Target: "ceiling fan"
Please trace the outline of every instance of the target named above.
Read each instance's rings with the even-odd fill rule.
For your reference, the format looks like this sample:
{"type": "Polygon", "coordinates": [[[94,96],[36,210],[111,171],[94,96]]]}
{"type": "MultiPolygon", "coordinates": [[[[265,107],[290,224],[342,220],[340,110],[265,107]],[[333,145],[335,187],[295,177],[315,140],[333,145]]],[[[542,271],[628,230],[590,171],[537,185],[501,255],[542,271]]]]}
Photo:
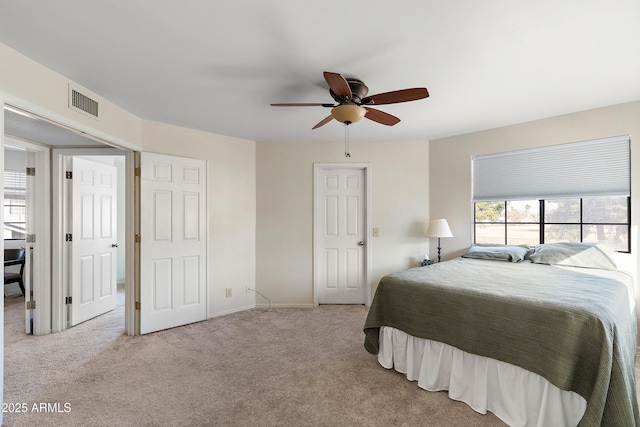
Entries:
{"type": "Polygon", "coordinates": [[[363,117],[388,126],[392,126],[400,122],[399,118],[369,106],[376,105],[382,105],[412,101],[427,98],[429,94],[426,88],[415,88],[399,90],[368,96],[368,87],[360,80],[351,78],[347,79],[340,74],[324,71],[324,77],[329,87],[330,94],[337,104],[325,103],[279,103],[269,104],[272,106],[283,107],[319,106],[332,108],[330,115],[311,128],[316,129],[328,123],[334,119],[347,125],[357,122],[363,117]]]}

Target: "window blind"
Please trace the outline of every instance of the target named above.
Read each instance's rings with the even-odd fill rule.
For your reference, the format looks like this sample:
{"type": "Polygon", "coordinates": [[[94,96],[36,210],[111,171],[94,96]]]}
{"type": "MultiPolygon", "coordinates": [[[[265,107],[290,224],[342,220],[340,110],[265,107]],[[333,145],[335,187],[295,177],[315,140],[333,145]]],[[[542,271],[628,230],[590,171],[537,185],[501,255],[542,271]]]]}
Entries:
{"type": "Polygon", "coordinates": [[[473,201],[506,200],[519,200],[561,197],[630,195],[630,136],[622,136],[586,141],[494,154],[476,156],[472,157],[473,201]]]}
{"type": "Polygon", "coordinates": [[[24,200],[26,197],[26,174],[24,170],[20,171],[12,170],[4,170],[4,190],[6,199],[20,199],[24,200]]]}

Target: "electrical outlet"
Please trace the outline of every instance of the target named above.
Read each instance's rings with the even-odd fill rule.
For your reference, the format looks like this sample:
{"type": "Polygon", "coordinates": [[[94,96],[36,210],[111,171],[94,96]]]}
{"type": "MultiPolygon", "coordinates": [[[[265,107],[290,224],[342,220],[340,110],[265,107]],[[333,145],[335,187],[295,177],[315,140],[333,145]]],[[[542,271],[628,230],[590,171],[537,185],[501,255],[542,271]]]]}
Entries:
{"type": "Polygon", "coordinates": [[[379,229],[378,227],[374,227],[372,231],[372,236],[375,237],[379,237],[379,229]]]}
{"type": "Polygon", "coordinates": [[[247,283],[245,291],[247,293],[249,293],[249,289],[250,287],[247,283]]]}
{"type": "Polygon", "coordinates": [[[232,288],[226,288],[226,298],[231,298],[232,296],[232,288]]]}

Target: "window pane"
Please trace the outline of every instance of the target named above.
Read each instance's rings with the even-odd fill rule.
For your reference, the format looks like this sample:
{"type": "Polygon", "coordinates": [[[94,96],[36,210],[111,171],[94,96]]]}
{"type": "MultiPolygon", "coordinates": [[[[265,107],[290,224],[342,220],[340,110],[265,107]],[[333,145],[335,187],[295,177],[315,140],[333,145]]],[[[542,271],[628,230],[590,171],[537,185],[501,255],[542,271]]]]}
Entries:
{"type": "Polygon", "coordinates": [[[627,196],[613,196],[611,197],[592,197],[583,199],[583,222],[588,223],[627,223],[627,196]]]}
{"type": "Polygon", "coordinates": [[[539,244],[539,224],[507,224],[507,244],[514,245],[526,245],[533,246],[539,244]]]}
{"type": "Polygon", "coordinates": [[[544,239],[545,243],[566,242],[580,242],[580,224],[562,224],[558,225],[554,224],[555,225],[545,225],[545,232],[544,239]]]}
{"type": "Polygon", "coordinates": [[[583,225],[583,242],[599,243],[615,251],[629,251],[628,240],[628,227],[625,225],[583,225]]]}
{"type": "Polygon", "coordinates": [[[555,200],[545,200],[545,223],[580,223],[580,199],[559,199],[555,200]]]}
{"type": "Polygon", "coordinates": [[[475,241],[476,244],[505,244],[505,229],[504,225],[498,224],[476,224],[475,229],[476,230],[475,241]]]}
{"type": "Polygon", "coordinates": [[[497,201],[495,202],[475,202],[475,222],[504,222],[504,211],[505,201],[497,201]]]}
{"type": "Polygon", "coordinates": [[[507,201],[507,222],[539,222],[539,200],[530,200],[528,201],[507,201]]]}

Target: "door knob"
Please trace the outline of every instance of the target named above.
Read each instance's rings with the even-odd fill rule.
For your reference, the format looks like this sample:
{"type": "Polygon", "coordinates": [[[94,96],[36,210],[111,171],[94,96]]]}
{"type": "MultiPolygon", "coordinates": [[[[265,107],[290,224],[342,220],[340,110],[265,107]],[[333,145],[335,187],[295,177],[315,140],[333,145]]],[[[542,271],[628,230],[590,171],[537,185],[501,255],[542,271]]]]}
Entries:
{"type": "Polygon", "coordinates": [[[360,246],[364,246],[365,244],[365,242],[363,241],[359,241],[357,244],[360,246]]]}
{"type": "Polygon", "coordinates": [[[111,247],[116,248],[118,247],[118,244],[117,243],[113,243],[111,246],[111,247]]]}

